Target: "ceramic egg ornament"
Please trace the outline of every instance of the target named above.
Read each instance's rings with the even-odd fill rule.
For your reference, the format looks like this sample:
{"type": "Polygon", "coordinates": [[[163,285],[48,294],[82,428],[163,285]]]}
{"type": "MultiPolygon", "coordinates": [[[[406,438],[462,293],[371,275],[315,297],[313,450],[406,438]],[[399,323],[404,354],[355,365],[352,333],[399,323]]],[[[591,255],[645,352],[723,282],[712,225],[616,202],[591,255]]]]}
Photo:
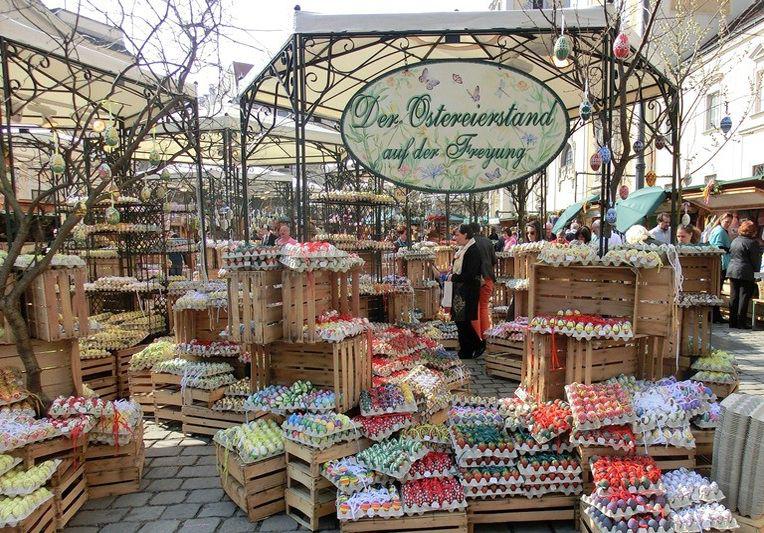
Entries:
{"type": "Polygon", "coordinates": [[[723,117],[720,122],[720,128],[724,134],[726,134],[731,130],[732,126],[732,121],[731,117],[727,115],[727,116],[723,117]]]}
{"type": "Polygon", "coordinates": [[[156,146],[150,151],[149,156],[149,162],[152,166],[156,166],[160,164],[162,160],[162,155],[156,146]]]}
{"type": "Polygon", "coordinates": [[[592,109],[592,105],[586,97],[581,103],[579,107],[579,113],[582,120],[586,121],[591,117],[592,109]]]}
{"type": "Polygon", "coordinates": [[[112,172],[111,168],[108,163],[102,162],[97,168],[97,174],[100,179],[108,179],[112,177],[112,172]]]}
{"type": "Polygon", "coordinates": [[[631,54],[631,50],[628,37],[625,33],[621,32],[616,38],[613,45],[613,56],[620,60],[624,60],[628,58],[631,54]]]}
{"type": "Polygon", "coordinates": [[[141,200],[144,202],[148,202],[151,199],[152,191],[151,187],[147,184],[145,184],[141,190],[139,195],[141,200]]]}
{"type": "Polygon", "coordinates": [[[111,147],[115,146],[119,144],[119,132],[115,126],[109,126],[103,131],[102,136],[106,145],[111,147]]]}
{"type": "Polygon", "coordinates": [[[56,152],[51,156],[49,164],[52,172],[55,174],[62,174],[66,169],[66,164],[64,158],[60,153],[56,152]]]}
{"type": "Polygon", "coordinates": [[[554,46],[554,55],[558,61],[563,61],[567,60],[570,55],[572,48],[572,44],[569,37],[562,33],[557,39],[554,46]]]}
{"type": "Polygon", "coordinates": [[[610,149],[606,146],[601,146],[598,152],[601,158],[602,162],[602,163],[606,165],[610,163],[612,156],[610,149]]]}
{"type": "Polygon", "coordinates": [[[666,138],[662,135],[657,135],[655,139],[655,145],[657,149],[662,149],[666,147],[666,138]]]}
{"type": "Polygon", "coordinates": [[[119,211],[112,205],[105,210],[105,219],[108,225],[116,225],[120,223],[121,217],[119,211]]]}
{"type": "Polygon", "coordinates": [[[596,152],[591,156],[590,161],[590,166],[594,172],[599,171],[601,167],[603,162],[601,156],[599,152],[596,152]]]}
{"type": "Polygon", "coordinates": [[[636,139],[638,140],[635,140],[632,146],[635,153],[641,153],[644,149],[644,143],[642,140],[636,139]]]}
{"type": "Polygon", "coordinates": [[[155,196],[158,199],[163,199],[166,197],[167,193],[167,188],[166,184],[162,181],[159,181],[156,186],[154,190],[155,196]]]}

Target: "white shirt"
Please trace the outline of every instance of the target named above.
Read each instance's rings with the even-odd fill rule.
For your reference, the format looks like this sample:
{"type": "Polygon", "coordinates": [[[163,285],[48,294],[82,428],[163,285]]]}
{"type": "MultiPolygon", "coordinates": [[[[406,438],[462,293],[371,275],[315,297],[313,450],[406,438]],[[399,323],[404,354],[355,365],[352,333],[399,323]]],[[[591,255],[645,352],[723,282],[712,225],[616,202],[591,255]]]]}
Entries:
{"type": "Polygon", "coordinates": [[[670,227],[666,230],[662,230],[658,224],[656,227],[649,231],[650,236],[656,240],[662,243],[669,244],[671,243],[671,232],[670,227]]]}
{"type": "MultiPolygon", "coordinates": [[[[622,238],[618,234],[611,230],[611,234],[608,240],[608,248],[618,245],[622,244],[623,242],[622,238]]],[[[592,243],[599,243],[599,235],[593,232],[592,237],[592,243]]]]}

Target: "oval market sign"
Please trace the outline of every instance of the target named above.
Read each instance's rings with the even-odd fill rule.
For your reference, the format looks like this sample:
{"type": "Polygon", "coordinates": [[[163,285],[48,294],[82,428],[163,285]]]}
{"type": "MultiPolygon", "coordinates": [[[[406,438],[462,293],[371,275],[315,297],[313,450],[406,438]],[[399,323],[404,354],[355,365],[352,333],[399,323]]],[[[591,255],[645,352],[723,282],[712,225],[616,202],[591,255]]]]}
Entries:
{"type": "Polygon", "coordinates": [[[433,192],[470,192],[498,188],[538,172],[546,167],[561,151],[569,135],[569,116],[559,96],[539,80],[520,71],[502,65],[481,61],[444,60],[426,62],[388,72],[367,84],[348,101],[341,120],[342,138],[350,153],[374,174],[406,187],[433,192]]]}

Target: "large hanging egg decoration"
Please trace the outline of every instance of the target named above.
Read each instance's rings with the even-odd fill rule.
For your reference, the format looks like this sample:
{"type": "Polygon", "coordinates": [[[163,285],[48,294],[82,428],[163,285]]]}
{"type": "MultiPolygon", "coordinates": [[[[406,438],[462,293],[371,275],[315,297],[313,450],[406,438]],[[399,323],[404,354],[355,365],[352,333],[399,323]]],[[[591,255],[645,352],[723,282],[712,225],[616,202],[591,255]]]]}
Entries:
{"type": "Polygon", "coordinates": [[[601,167],[603,162],[601,156],[599,152],[596,152],[591,156],[590,161],[590,166],[594,172],[599,171],[601,167]]]}
{"type": "Polygon", "coordinates": [[[155,147],[150,151],[149,156],[149,162],[152,166],[156,166],[160,164],[162,160],[162,155],[159,150],[155,147]]]}
{"type": "Polygon", "coordinates": [[[112,172],[111,168],[108,163],[102,162],[97,168],[97,174],[98,178],[104,180],[112,178],[112,172]]]}
{"type": "Polygon", "coordinates": [[[155,196],[156,198],[160,200],[165,198],[167,194],[167,187],[165,183],[165,182],[160,180],[157,184],[154,190],[155,196]]]}
{"type": "Polygon", "coordinates": [[[632,146],[636,154],[637,153],[641,153],[644,149],[644,143],[642,140],[638,139],[636,140],[635,140],[632,146]]]}
{"type": "Polygon", "coordinates": [[[620,60],[624,60],[628,58],[631,54],[631,50],[628,37],[625,33],[619,33],[614,42],[613,47],[613,56],[620,60]]]}
{"type": "Polygon", "coordinates": [[[105,217],[106,223],[110,225],[115,225],[120,223],[121,217],[119,211],[112,205],[105,210],[105,217]]]}
{"type": "Polygon", "coordinates": [[[662,135],[657,135],[655,139],[655,147],[658,149],[662,149],[666,147],[666,138],[662,135]]]}
{"type": "Polygon", "coordinates": [[[581,103],[579,107],[579,114],[583,121],[587,121],[591,116],[592,110],[592,106],[588,99],[584,99],[581,103]]]}
{"type": "Polygon", "coordinates": [[[557,60],[562,62],[568,59],[572,50],[572,44],[569,37],[563,34],[557,38],[557,39],[554,45],[554,54],[557,60]]]}
{"type": "Polygon", "coordinates": [[[119,144],[119,134],[118,129],[114,126],[109,126],[103,131],[102,136],[106,145],[111,147],[115,146],[119,144]]]}
{"type": "Polygon", "coordinates": [[[617,214],[616,209],[611,207],[611,208],[607,209],[605,216],[605,219],[607,223],[611,225],[611,226],[616,224],[617,218],[617,214]]]}
{"type": "Polygon", "coordinates": [[[55,174],[61,174],[65,172],[66,168],[66,164],[63,155],[57,152],[51,156],[49,164],[51,171],[55,174]]]}
{"type": "Polygon", "coordinates": [[[657,178],[657,174],[653,171],[649,171],[645,176],[645,182],[647,186],[651,187],[655,185],[657,178]]]}
{"type": "Polygon", "coordinates": [[[606,165],[610,163],[612,156],[610,149],[606,146],[602,146],[598,151],[602,161],[602,163],[606,165]]]}
{"type": "Polygon", "coordinates": [[[169,170],[165,168],[166,169],[163,169],[160,175],[161,179],[166,182],[169,181],[170,178],[170,174],[169,170]]]}
{"type": "Polygon", "coordinates": [[[148,185],[150,184],[145,184],[141,190],[139,194],[141,200],[146,203],[147,201],[148,203],[151,198],[152,194],[152,188],[148,185]]]}
{"type": "Polygon", "coordinates": [[[726,134],[731,130],[732,126],[732,121],[731,117],[727,115],[727,116],[723,117],[720,122],[720,128],[724,134],[726,134]]]}

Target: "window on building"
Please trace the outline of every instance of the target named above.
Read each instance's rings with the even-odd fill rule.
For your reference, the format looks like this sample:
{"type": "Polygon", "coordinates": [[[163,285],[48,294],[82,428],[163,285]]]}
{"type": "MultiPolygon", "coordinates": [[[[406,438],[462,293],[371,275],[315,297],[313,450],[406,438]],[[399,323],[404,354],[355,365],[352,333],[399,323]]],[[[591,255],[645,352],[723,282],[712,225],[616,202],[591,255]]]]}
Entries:
{"type": "Polygon", "coordinates": [[[753,166],[752,171],[752,176],[757,177],[764,176],[764,163],[760,164],[758,164],[753,166]]]}
{"type": "Polygon", "coordinates": [[[711,174],[704,176],[704,184],[708,184],[709,183],[717,178],[717,175],[715,174],[711,174]]]}
{"type": "Polygon", "coordinates": [[[755,100],[754,104],[755,108],[755,112],[759,112],[764,111],[764,70],[759,70],[756,75],[755,100]]]}
{"type": "Polygon", "coordinates": [[[567,143],[562,152],[561,157],[561,167],[572,167],[574,163],[574,155],[572,146],[567,143]]]}
{"type": "Polygon", "coordinates": [[[706,120],[706,129],[711,129],[718,128],[720,119],[719,115],[720,111],[720,95],[718,91],[715,91],[706,95],[706,114],[705,112],[706,120]]]}

